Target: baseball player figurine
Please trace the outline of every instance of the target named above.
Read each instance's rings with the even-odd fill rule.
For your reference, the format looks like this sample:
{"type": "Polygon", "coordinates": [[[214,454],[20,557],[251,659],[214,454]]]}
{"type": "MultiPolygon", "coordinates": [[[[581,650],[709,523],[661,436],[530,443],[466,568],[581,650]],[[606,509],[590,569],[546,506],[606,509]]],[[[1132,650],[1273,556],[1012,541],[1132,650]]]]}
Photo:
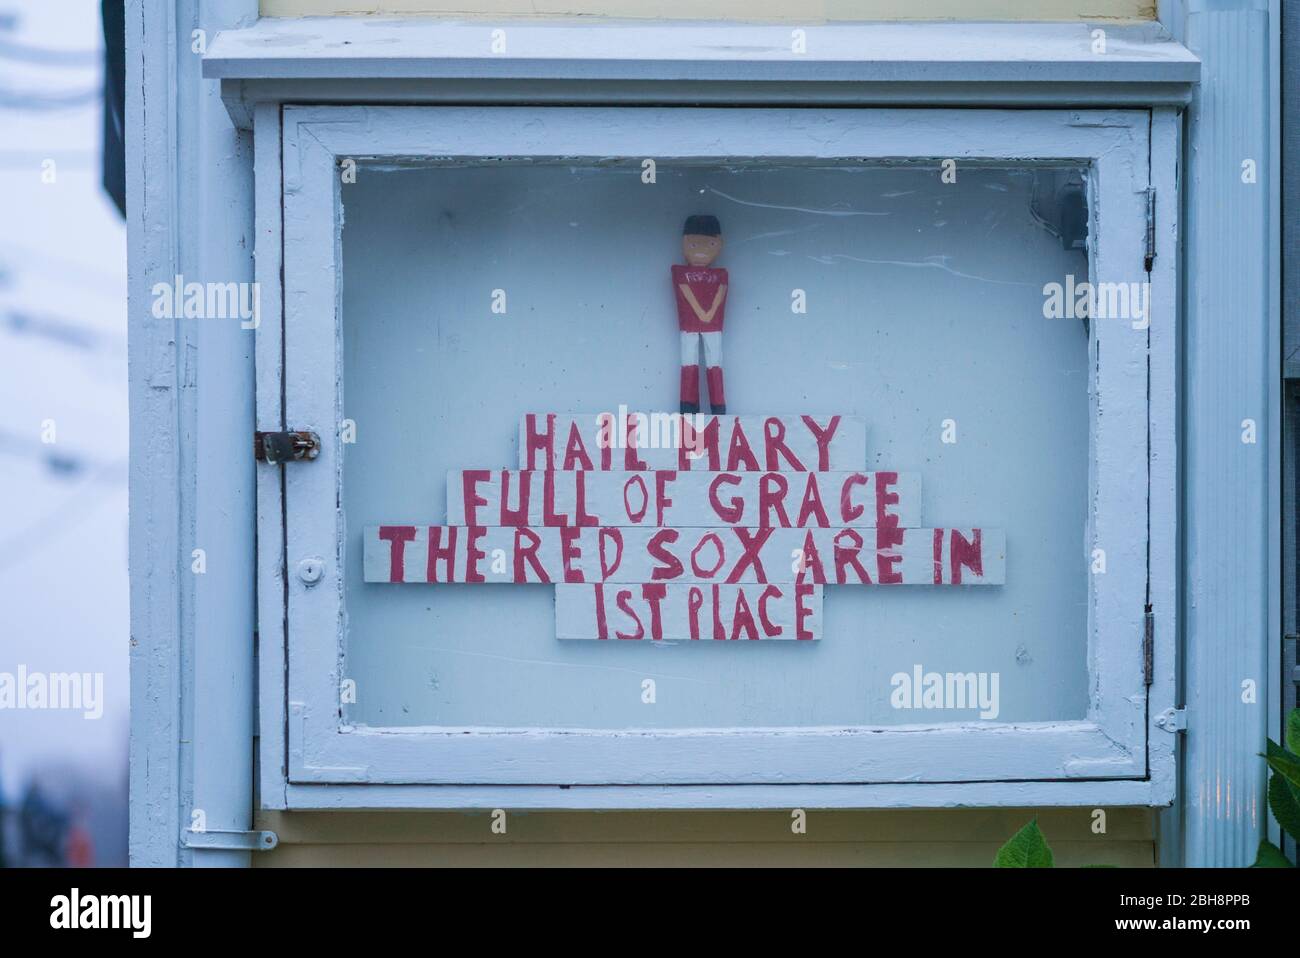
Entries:
{"type": "Polygon", "coordinates": [[[728,283],[727,269],[712,267],[724,246],[718,219],[711,215],[691,215],[685,221],[682,246],[686,265],[673,265],[671,269],[681,338],[680,409],[682,413],[698,413],[700,405],[698,368],[700,347],[703,347],[710,404],[713,415],[726,412],[721,350],[721,343],[728,283]]]}

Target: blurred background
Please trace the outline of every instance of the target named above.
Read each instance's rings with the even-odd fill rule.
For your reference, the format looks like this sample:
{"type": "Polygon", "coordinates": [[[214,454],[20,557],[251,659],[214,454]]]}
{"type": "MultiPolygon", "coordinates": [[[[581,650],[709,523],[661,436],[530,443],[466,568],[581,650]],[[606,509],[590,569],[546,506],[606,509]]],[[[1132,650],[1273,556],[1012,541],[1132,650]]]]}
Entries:
{"type": "Polygon", "coordinates": [[[0,0],[0,866],[126,865],[128,698],[126,242],[122,191],[122,3],[95,0],[0,0]],[[83,700],[76,707],[58,707],[35,691],[55,675],[80,674],[83,700]]]}

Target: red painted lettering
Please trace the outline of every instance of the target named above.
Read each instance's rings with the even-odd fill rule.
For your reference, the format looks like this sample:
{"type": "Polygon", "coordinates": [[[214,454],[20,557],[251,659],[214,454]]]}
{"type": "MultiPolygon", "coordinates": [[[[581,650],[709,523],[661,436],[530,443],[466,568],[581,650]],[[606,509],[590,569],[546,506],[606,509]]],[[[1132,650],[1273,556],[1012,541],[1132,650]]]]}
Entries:
{"type": "Polygon", "coordinates": [[[690,640],[699,640],[699,624],[698,615],[703,603],[703,593],[701,589],[695,586],[690,586],[688,592],[688,612],[690,640]]]}
{"type": "Polygon", "coordinates": [[[733,496],[728,506],[724,506],[719,500],[717,492],[720,485],[738,485],[741,481],[740,476],[730,473],[719,473],[711,482],[709,488],[709,501],[716,514],[725,522],[730,523],[738,522],[742,518],[744,510],[744,501],[738,496],[733,496]]]}
{"type": "Polygon", "coordinates": [[[629,604],[632,594],[631,590],[619,590],[616,595],[616,603],[619,609],[631,618],[636,624],[636,632],[632,634],[626,634],[620,631],[615,631],[616,638],[623,640],[641,640],[644,635],[644,628],[639,617],[629,604]]]}
{"type": "Polygon", "coordinates": [[[864,511],[864,507],[859,505],[853,505],[851,499],[853,485],[867,485],[868,477],[861,473],[854,473],[845,479],[841,490],[840,503],[840,513],[843,522],[849,523],[861,516],[864,511]]]}
{"type": "Polygon", "coordinates": [[[565,451],[562,469],[571,471],[580,465],[582,469],[590,470],[594,469],[593,463],[586,451],[581,435],[578,422],[575,421],[571,423],[569,436],[565,451]]]}
{"type": "Polygon", "coordinates": [[[481,482],[487,482],[490,478],[490,472],[486,470],[469,470],[462,473],[462,487],[466,525],[478,525],[477,507],[487,505],[487,500],[477,494],[477,485],[481,482]]]}
{"type": "Polygon", "coordinates": [[[977,576],[982,577],[982,531],[974,528],[972,541],[968,541],[956,530],[950,530],[949,548],[951,575],[951,583],[955,585],[962,584],[962,567],[968,568],[977,576]]]}
{"type": "Polygon", "coordinates": [[[763,526],[772,526],[789,527],[790,521],[784,507],[784,497],[788,490],[788,482],[780,473],[769,473],[761,476],[759,482],[759,499],[758,503],[759,523],[763,526]],[[770,515],[774,511],[779,522],[773,522],[770,515]]]}
{"type": "Polygon", "coordinates": [[[681,577],[685,569],[679,559],[665,548],[665,544],[670,544],[677,541],[679,534],[676,529],[662,529],[652,536],[647,545],[647,550],[651,556],[662,564],[653,570],[651,576],[652,580],[674,579],[681,577]]]}
{"type": "Polygon", "coordinates": [[[529,506],[532,472],[524,471],[519,473],[519,483],[518,508],[514,510],[509,509],[510,477],[510,470],[503,470],[501,474],[501,525],[506,526],[529,526],[529,506]]]}
{"type": "Polygon", "coordinates": [[[379,526],[379,540],[390,542],[390,576],[389,581],[396,583],[404,581],[404,560],[405,544],[413,540],[416,534],[416,528],[412,526],[379,526]]]}
{"type": "Polygon", "coordinates": [[[604,601],[604,590],[602,584],[595,584],[595,607],[597,623],[598,639],[603,640],[608,640],[608,631],[604,601]]]}
{"type": "Polygon", "coordinates": [[[736,535],[740,542],[743,552],[727,579],[728,583],[738,583],[746,567],[752,565],[755,571],[756,581],[766,582],[766,576],[759,554],[761,547],[771,535],[774,530],[770,527],[756,529],[752,539],[746,527],[733,527],[736,535]]]}
{"type": "Polygon", "coordinates": [[[759,466],[757,460],[752,451],[745,435],[739,418],[733,418],[733,426],[726,467],[727,471],[736,471],[743,462],[749,471],[759,471],[759,466]]]}
{"type": "Polygon", "coordinates": [[[633,475],[625,482],[623,494],[626,515],[631,521],[639,524],[645,516],[648,510],[649,500],[649,493],[644,478],[639,475],[633,475]],[[634,510],[629,497],[629,492],[633,487],[634,482],[639,489],[640,505],[634,510]]]}
{"type": "Polygon", "coordinates": [[[610,527],[600,528],[598,539],[598,549],[601,567],[602,580],[608,580],[620,565],[623,552],[623,540],[621,532],[618,528],[610,527]],[[612,565],[608,560],[608,555],[606,547],[606,542],[612,542],[616,548],[613,558],[612,565]]]}
{"type": "Polygon", "coordinates": [[[815,587],[805,584],[796,584],[795,589],[796,615],[796,640],[810,640],[814,638],[812,632],[804,627],[804,620],[811,615],[811,610],[805,605],[803,600],[813,594],[815,587]]]}
{"type": "Polygon", "coordinates": [[[590,515],[586,511],[585,487],[586,473],[579,471],[574,474],[575,490],[575,524],[580,527],[594,527],[598,525],[598,518],[590,515]]]}
{"type": "Polygon", "coordinates": [[[624,461],[624,469],[631,471],[643,471],[648,468],[647,464],[636,455],[639,443],[639,431],[640,413],[628,417],[627,423],[624,461]]]}
{"type": "Polygon", "coordinates": [[[829,520],[822,503],[816,472],[807,472],[806,486],[796,525],[800,527],[804,527],[809,524],[807,520],[811,517],[816,518],[816,526],[825,527],[830,525],[829,520]]]}
{"type": "Polygon", "coordinates": [[[661,602],[666,597],[667,587],[661,584],[642,584],[642,597],[649,603],[651,622],[651,640],[661,640],[663,636],[661,614],[661,602]]]}
{"type": "Polygon", "coordinates": [[[721,568],[725,561],[725,550],[721,540],[716,533],[709,532],[702,537],[692,551],[690,557],[691,565],[694,572],[699,578],[711,578],[721,568]],[[712,540],[717,556],[717,562],[711,569],[705,570],[699,565],[698,555],[708,540],[712,540]]]}
{"type": "Polygon", "coordinates": [[[781,589],[775,585],[768,585],[761,594],[758,601],[758,611],[759,619],[766,637],[773,638],[781,635],[783,631],[782,627],[772,622],[767,614],[767,603],[769,599],[774,598],[780,600],[783,594],[781,589]]]}
{"type": "Polygon", "coordinates": [[[571,562],[575,560],[580,560],[582,555],[581,547],[576,543],[581,534],[581,528],[574,526],[568,526],[560,529],[559,535],[560,540],[563,575],[565,583],[580,583],[586,581],[581,569],[573,568],[571,562]]]}
{"type": "Polygon", "coordinates": [[[832,416],[826,427],[822,427],[810,416],[805,415],[801,419],[813,435],[818,447],[818,471],[828,471],[830,467],[829,447],[840,422],[840,415],[832,416]]]}
{"type": "Polygon", "coordinates": [[[805,572],[811,571],[813,583],[826,584],[824,568],[811,531],[806,533],[804,545],[802,551],[802,564],[795,581],[803,582],[805,578],[805,572]]]}
{"type": "Polygon", "coordinates": [[[791,451],[785,443],[785,426],[781,419],[774,417],[770,417],[765,420],[764,428],[765,434],[765,450],[766,468],[770,471],[776,471],[780,469],[779,456],[784,456],[793,471],[804,471],[804,466],[791,451]]]}
{"type": "Polygon", "coordinates": [[[876,472],[875,477],[877,573],[877,581],[881,584],[903,584],[902,575],[894,567],[902,560],[902,556],[895,551],[895,547],[903,545],[904,533],[900,528],[898,515],[887,508],[900,502],[898,494],[889,489],[898,482],[897,472],[876,472]]]}
{"type": "Polygon", "coordinates": [[[673,502],[666,494],[667,484],[676,480],[676,473],[672,471],[659,471],[655,473],[656,495],[657,525],[664,526],[664,513],[666,508],[672,506],[673,502]]]}
{"type": "Polygon", "coordinates": [[[546,414],[546,429],[540,432],[537,427],[537,415],[528,413],[525,417],[525,434],[526,468],[530,470],[537,468],[537,451],[544,451],[545,463],[544,468],[548,470],[554,469],[555,414],[546,414]]]}
{"type": "Polygon", "coordinates": [[[469,583],[482,583],[486,581],[478,567],[478,562],[485,557],[485,553],[477,548],[477,544],[487,532],[486,528],[477,526],[471,526],[466,529],[467,547],[467,553],[465,577],[464,582],[469,583]]]}
{"type": "Polygon", "coordinates": [[[556,514],[555,509],[555,478],[557,473],[553,471],[545,471],[543,475],[543,507],[542,522],[543,526],[568,526],[568,514],[556,514]]]}
{"type": "Polygon", "coordinates": [[[847,580],[845,572],[846,567],[852,566],[857,573],[861,584],[872,584],[872,580],[858,557],[864,543],[862,536],[852,529],[843,529],[833,540],[834,561],[837,584],[845,584],[847,580]],[[847,547],[841,542],[848,542],[847,547]]]}
{"type": "Polygon", "coordinates": [[[744,627],[749,639],[758,641],[759,637],[743,588],[737,590],[735,607],[733,617],[733,629],[730,639],[734,640],[738,639],[740,631],[744,627]]]}
{"type": "Polygon", "coordinates": [[[540,536],[529,528],[517,528],[515,532],[514,551],[514,582],[519,583],[529,582],[525,568],[525,562],[532,566],[538,582],[547,583],[551,581],[537,557],[537,552],[542,542],[540,536]],[[526,547],[523,541],[526,536],[530,541],[526,547]]]}
{"type": "Polygon", "coordinates": [[[454,581],[454,565],[457,535],[457,527],[429,527],[428,534],[427,563],[426,580],[431,583],[440,582],[437,574],[437,563],[442,560],[445,564],[445,578],[441,581],[448,582],[454,581]],[[445,547],[441,547],[441,535],[445,528],[447,539],[445,547]]]}

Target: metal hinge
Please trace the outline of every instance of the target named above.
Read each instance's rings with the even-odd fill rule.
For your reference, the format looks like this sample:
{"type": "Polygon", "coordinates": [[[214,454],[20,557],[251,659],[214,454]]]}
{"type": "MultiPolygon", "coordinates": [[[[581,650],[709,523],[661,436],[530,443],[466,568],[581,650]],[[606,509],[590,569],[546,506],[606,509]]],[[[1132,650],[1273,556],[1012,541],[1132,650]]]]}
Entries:
{"type": "Polygon", "coordinates": [[[310,431],[278,432],[259,432],[254,433],[254,451],[256,460],[271,463],[279,463],[302,460],[312,460],[318,457],[321,447],[320,437],[315,433],[310,431]]]}
{"type": "Polygon", "coordinates": [[[1157,727],[1172,733],[1187,731],[1187,713],[1185,708],[1168,708],[1157,715],[1154,721],[1157,727]]]}
{"type": "Polygon", "coordinates": [[[1156,192],[1153,187],[1145,190],[1146,198],[1146,212],[1144,258],[1144,268],[1147,273],[1152,270],[1155,257],[1155,240],[1156,236],[1155,227],[1156,192]]]}
{"type": "Polygon", "coordinates": [[[278,836],[272,831],[209,830],[195,831],[186,829],[181,834],[181,843],[183,847],[194,849],[225,850],[268,851],[278,846],[278,836]]]}
{"type": "Polygon", "coordinates": [[[1143,636],[1142,649],[1144,685],[1148,687],[1153,683],[1154,631],[1154,615],[1152,605],[1146,604],[1144,608],[1143,636]]]}

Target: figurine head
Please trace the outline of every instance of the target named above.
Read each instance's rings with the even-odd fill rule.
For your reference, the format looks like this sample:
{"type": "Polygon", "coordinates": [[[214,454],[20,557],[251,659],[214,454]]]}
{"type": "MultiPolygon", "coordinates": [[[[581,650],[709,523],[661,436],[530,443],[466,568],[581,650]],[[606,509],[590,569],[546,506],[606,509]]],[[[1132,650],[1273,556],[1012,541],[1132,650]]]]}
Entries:
{"type": "Polygon", "coordinates": [[[683,232],[683,253],[687,263],[695,267],[707,267],[712,265],[721,253],[723,245],[719,221],[715,216],[702,214],[688,216],[685,222],[683,232]]]}

